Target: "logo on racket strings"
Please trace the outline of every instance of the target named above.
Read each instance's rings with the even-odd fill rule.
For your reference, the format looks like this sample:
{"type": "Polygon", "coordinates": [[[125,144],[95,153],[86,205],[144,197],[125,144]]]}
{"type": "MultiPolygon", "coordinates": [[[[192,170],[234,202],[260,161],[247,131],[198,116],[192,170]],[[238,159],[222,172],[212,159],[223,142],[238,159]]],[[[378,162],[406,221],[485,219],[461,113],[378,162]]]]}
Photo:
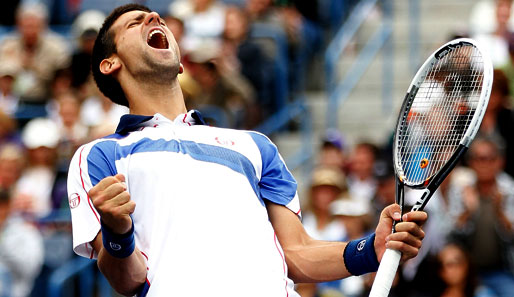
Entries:
{"type": "Polygon", "coordinates": [[[423,158],[420,162],[420,167],[422,168],[426,168],[428,166],[429,160],[427,158],[423,158]]]}
{"type": "Polygon", "coordinates": [[[363,250],[365,246],[366,242],[366,240],[363,240],[359,242],[357,246],[357,249],[359,252],[363,250]]]}

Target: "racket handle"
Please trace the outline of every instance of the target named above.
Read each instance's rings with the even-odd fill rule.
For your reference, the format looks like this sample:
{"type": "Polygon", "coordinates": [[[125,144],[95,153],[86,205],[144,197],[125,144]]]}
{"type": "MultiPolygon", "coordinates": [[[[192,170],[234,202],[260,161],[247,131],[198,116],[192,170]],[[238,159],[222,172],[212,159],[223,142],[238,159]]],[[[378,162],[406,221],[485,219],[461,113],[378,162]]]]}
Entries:
{"type": "Polygon", "coordinates": [[[386,249],[379,266],[375,279],[373,283],[369,297],[387,297],[389,293],[391,287],[396,274],[397,269],[399,265],[401,257],[401,253],[399,251],[391,249],[386,249]]]}

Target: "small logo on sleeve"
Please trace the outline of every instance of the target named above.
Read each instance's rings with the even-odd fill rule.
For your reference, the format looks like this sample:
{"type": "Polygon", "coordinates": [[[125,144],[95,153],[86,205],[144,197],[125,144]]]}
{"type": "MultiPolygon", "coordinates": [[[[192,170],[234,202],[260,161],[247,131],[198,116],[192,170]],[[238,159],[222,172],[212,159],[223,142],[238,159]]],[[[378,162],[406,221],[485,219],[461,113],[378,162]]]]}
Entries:
{"type": "Polygon", "coordinates": [[[363,240],[359,242],[357,246],[357,249],[359,252],[363,250],[365,246],[366,242],[366,240],[363,240]]]}
{"type": "Polygon", "coordinates": [[[69,205],[71,209],[73,209],[79,206],[80,202],[80,195],[78,193],[74,193],[70,195],[69,200],[69,205]]]}

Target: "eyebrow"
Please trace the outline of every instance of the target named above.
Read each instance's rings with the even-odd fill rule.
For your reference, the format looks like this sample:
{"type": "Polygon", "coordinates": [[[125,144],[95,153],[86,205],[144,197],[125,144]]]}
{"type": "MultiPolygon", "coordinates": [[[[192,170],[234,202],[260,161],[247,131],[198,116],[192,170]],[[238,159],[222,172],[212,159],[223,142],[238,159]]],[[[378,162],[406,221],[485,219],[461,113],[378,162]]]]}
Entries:
{"type": "Polygon", "coordinates": [[[130,22],[135,21],[140,21],[144,19],[145,18],[145,14],[146,13],[142,12],[140,13],[135,17],[128,20],[127,21],[125,24],[126,27],[130,22]]]}

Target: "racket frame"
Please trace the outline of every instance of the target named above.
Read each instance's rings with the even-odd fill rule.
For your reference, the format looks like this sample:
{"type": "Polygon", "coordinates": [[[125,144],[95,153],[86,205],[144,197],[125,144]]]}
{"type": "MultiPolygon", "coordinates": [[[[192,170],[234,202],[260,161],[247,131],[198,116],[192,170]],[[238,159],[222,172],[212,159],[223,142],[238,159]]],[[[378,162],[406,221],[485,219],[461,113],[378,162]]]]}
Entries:
{"type": "MultiPolygon", "coordinates": [[[[404,199],[404,186],[420,189],[424,189],[422,194],[413,207],[411,211],[423,210],[434,193],[465,153],[477,133],[487,106],[492,86],[493,74],[493,69],[491,61],[489,57],[479,44],[470,39],[464,38],[453,40],[443,45],[430,56],[419,69],[412,81],[402,105],[395,131],[393,150],[393,162],[396,178],[396,202],[400,205],[403,215],[404,199]],[[458,47],[470,44],[477,48],[482,55],[483,61],[483,72],[482,91],[473,118],[456,149],[446,163],[437,172],[422,183],[416,184],[406,182],[403,173],[403,169],[399,165],[397,155],[397,148],[399,134],[398,129],[401,123],[406,121],[412,104],[422,81],[420,78],[428,72],[432,65],[447,54],[449,49],[458,47]]],[[[388,295],[402,255],[399,251],[391,249],[386,249],[382,259],[369,296],[372,297],[385,297],[388,295]]]]}
{"type": "Polygon", "coordinates": [[[414,77],[402,104],[401,110],[398,118],[394,137],[393,154],[393,164],[397,179],[396,194],[396,201],[402,209],[403,214],[404,198],[404,185],[416,189],[424,189],[422,195],[416,202],[412,209],[414,211],[419,210],[423,210],[426,205],[433,194],[441,184],[465,153],[478,131],[487,106],[492,86],[493,69],[491,61],[479,44],[468,38],[459,38],[451,41],[445,44],[435,51],[424,63],[420,68],[414,77]],[[438,170],[435,174],[423,182],[415,184],[405,180],[398,156],[398,138],[400,134],[398,131],[399,127],[405,127],[412,104],[423,80],[422,79],[431,70],[432,66],[449,53],[449,49],[455,49],[469,45],[476,47],[481,54],[484,60],[483,67],[483,73],[482,90],[475,111],[479,113],[474,115],[470,123],[457,148],[443,167],[438,170]]]}

